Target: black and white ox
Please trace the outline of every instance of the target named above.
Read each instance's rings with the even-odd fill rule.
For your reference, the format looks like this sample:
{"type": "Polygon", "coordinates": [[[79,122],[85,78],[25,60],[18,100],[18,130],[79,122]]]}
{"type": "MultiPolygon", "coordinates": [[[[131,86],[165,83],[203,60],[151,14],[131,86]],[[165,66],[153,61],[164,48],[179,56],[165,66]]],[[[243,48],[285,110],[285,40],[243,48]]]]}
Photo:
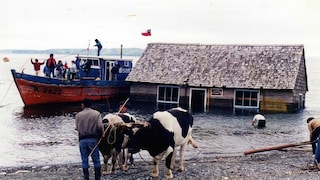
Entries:
{"type": "Polygon", "coordinates": [[[130,126],[126,125],[132,130],[133,135],[129,138],[134,142],[135,149],[147,150],[153,158],[153,165],[154,163],[153,171],[151,174],[152,177],[159,177],[159,171],[158,164],[161,159],[165,154],[165,164],[167,168],[166,177],[168,179],[172,179],[173,177],[172,171],[174,168],[176,149],[176,147],[180,146],[180,159],[179,164],[178,171],[184,171],[184,165],[183,163],[184,159],[184,152],[187,144],[191,144],[194,148],[198,148],[197,147],[192,138],[192,133],[193,117],[188,111],[181,108],[175,108],[170,110],[164,111],[159,111],[154,113],[152,118],[148,121],[142,121],[139,123],[134,124],[130,126]]]}
{"type": "Polygon", "coordinates": [[[103,175],[116,172],[116,165],[117,161],[121,170],[128,170],[128,160],[127,160],[129,156],[127,148],[128,140],[128,133],[123,132],[127,129],[121,128],[117,128],[120,126],[118,125],[123,125],[126,123],[135,123],[136,121],[135,117],[127,113],[118,113],[114,114],[110,113],[106,115],[105,115],[103,119],[104,129],[104,133],[98,146],[100,151],[103,156],[104,161],[103,170],[103,175]],[[123,168],[122,164],[122,155],[121,151],[122,149],[126,149],[126,153],[124,158],[125,160],[125,164],[123,168]],[[108,171],[108,162],[110,158],[112,163],[111,172],[108,171]]]}

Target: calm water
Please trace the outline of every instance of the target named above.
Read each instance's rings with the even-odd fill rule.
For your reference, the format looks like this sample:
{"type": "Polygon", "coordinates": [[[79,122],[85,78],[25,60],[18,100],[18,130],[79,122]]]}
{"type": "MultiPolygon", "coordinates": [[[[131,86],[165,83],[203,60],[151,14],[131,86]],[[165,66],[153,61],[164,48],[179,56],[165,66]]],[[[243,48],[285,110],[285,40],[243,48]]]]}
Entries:
{"type": "MultiPolygon", "coordinates": [[[[25,73],[34,73],[30,62],[30,58],[46,59],[49,55],[35,55],[25,54],[21,55],[13,54],[0,55],[0,70],[1,74],[0,79],[0,112],[1,116],[0,131],[0,167],[15,166],[29,166],[46,165],[66,163],[80,163],[80,157],[78,147],[77,133],[74,129],[74,114],[81,110],[80,105],[76,104],[64,106],[42,106],[30,108],[25,108],[16,88],[9,69],[15,68],[20,72],[23,68],[25,73]],[[4,63],[1,59],[6,56],[10,58],[10,62],[4,63]]],[[[266,114],[267,122],[267,128],[260,130],[255,129],[250,125],[252,116],[240,115],[234,115],[228,112],[194,113],[194,120],[195,118],[193,137],[200,147],[196,150],[189,146],[186,153],[186,159],[193,158],[199,156],[234,155],[242,155],[245,150],[262,147],[290,143],[294,143],[308,140],[308,132],[306,124],[307,117],[312,116],[316,117],[320,115],[320,78],[319,74],[320,58],[310,57],[306,59],[308,76],[309,90],[306,101],[306,107],[303,111],[293,114],[266,114]]],[[[156,108],[152,105],[128,103],[129,112],[137,117],[137,119],[149,119],[156,108]]],[[[103,113],[112,112],[116,111],[117,106],[112,104],[109,108],[105,102],[95,103],[93,107],[103,113]]],[[[70,62],[73,56],[64,56],[56,55],[56,59],[70,62]]],[[[151,157],[145,152],[140,153],[147,159],[151,157]]],[[[139,155],[135,155],[136,159],[139,160],[139,155]]]]}

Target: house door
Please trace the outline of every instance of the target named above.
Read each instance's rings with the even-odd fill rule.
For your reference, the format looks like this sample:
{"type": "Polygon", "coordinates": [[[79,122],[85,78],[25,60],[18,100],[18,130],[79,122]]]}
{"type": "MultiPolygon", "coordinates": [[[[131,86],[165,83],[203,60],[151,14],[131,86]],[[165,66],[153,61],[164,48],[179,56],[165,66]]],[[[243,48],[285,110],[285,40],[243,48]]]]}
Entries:
{"type": "Polygon", "coordinates": [[[190,102],[190,106],[193,112],[201,112],[205,111],[206,103],[206,89],[195,88],[191,88],[190,97],[191,95],[190,102]]]}

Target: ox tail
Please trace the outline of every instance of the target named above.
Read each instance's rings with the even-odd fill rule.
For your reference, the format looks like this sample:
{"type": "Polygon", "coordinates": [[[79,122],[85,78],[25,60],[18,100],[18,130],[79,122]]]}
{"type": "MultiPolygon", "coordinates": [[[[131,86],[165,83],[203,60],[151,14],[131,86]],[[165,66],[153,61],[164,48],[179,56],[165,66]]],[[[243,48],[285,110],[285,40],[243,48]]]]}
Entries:
{"type": "Polygon", "coordinates": [[[193,148],[198,148],[198,146],[193,139],[191,135],[190,135],[188,140],[188,144],[191,144],[193,148]]]}

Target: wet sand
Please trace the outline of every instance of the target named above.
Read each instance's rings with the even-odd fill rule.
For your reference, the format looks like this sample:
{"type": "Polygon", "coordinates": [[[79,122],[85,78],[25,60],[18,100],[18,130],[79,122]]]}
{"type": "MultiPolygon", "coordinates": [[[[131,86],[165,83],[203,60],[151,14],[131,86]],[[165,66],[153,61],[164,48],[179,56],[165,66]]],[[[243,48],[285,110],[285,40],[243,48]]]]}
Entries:
{"type": "MultiPolygon", "coordinates": [[[[224,180],[235,179],[245,179],[249,180],[264,179],[312,179],[316,180],[320,178],[320,171],[313,166],[313,157],[310,146],[305,146],[301,147],[289,148],[281,151],[271,151],[260,153],[238,156],[213,156],[190,159],[185,160],[185,166],[186,170],[182,172],[173,171],[174,175],[174,179],[179,179],[183,180],[188,179],[220,179],[224,180]]],[[[82,174],[82,170],[80,164],[64,164],[60,165],[55,165],[36,167],[0,168],[0,179],[73,179],[83,179],[82,174]]],[[[102,179],[156,179],[149,176],[152,169],[152,161],[137,161],[135,166],[131,166],[128,171],[124,172],[118,170],[116,174],[103,176],[102,179]]],[[[165,179],[165,174],[164,161],[160,161],[160,174],[158,179],[165,179]]],[[[94,179],[92,166],[90,169],[90,178],[94,179]]]]}

